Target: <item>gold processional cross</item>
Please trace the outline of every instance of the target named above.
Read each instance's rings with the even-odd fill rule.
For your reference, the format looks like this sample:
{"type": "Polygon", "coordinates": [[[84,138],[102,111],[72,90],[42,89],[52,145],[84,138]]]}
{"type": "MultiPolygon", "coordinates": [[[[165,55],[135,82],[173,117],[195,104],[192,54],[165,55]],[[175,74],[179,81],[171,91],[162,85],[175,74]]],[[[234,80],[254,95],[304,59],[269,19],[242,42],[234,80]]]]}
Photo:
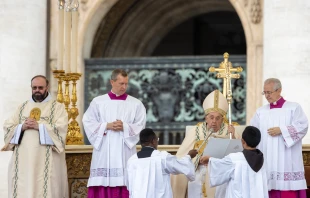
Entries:
{"type": "MultiPolygon", "coordinates": [[[[209,69],[210,72],[219,72],[216,74],[217,78],[223,78],[223,94],[226,98],[229,106],[228,112],[228,116],[229,124],[231,124],[231,108],[232,96],[231,79],[238,79],[240,78],[240,74],[232,73],[233,72],[237,72],[239,73],[243,71],[242,67],[238,66],[240,67],[233,68],[232,65],[232,63],[228,61],[229,55],[226,51],[223,56],[224,57],[224,61],[220,63],[219,68],[211,67],[209,69]]],[[[231,133],[230,135],[230,140],[231,138],[231,133]]]]}

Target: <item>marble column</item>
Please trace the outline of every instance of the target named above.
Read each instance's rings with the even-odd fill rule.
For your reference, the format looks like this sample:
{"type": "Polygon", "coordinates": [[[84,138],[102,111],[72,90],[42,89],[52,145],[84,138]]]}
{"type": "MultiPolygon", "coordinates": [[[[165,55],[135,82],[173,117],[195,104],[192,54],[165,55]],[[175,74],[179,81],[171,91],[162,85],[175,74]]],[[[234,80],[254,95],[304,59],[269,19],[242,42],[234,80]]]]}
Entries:
{"type": "MultiPolygon", "coordinates": [[[[301,105],[307,116],[310,120],[310,93],[309,89],[310,83],[310,27],[309,23],[310,19],[310,0],[304,0],[294,1],[288,0],[269,0],[264,2],[264,57],[263,80],[267,78],[274,77],[281,79],[283,89],[282,94],[286,100],[297,102],[301,105]]],[[[310,144],[310,134],[309,132],[303,140],[303,144],[310,144]]]]}
{"type": "MultiPolygon", "coordinates": [[[[14,112],[19,104],[31,97],[30,79],[37,74],[46,75],[46,66],[47,12],[47,1],[39,0],[33,0],[29,1],[21,0],[1,0],[0,3],[0,92],[0,129],[2,129],[4,120],[14,112]]],[[[7,169],[11,154],[11,152],[0,152],[0,197],[8,197],[7,186],[7,169]]],[[[0,147],[4,146],[3,137],[4,137],[3,130],[0,130],[0,147]]]]}

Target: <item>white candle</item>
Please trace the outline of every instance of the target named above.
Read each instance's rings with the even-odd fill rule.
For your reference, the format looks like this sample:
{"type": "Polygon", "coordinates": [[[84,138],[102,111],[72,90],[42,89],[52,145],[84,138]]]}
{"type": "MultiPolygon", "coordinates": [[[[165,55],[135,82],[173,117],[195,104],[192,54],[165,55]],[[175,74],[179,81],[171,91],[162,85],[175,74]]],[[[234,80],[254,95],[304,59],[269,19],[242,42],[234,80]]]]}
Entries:
{"type": "Polygon", "coordinates": [[[71,16],[70,1],[66,1],[65,6],[65,35],[64,37],[65,41],[65,45],[64,64],[64,68],[66,73],[71,73],[70,64],[70,57],[71,39],[71,16]]]}
{"type": "Polygon", "coordinates": [[[63,0],[59,0],[59,6],[58,23],[58,47],[57,68],[55,69],[59,70],[63,70],[63,60],[64,42],[64,2],[63,0]]]}
{"type": "Polygon", "coordinates": [[[78,3],[74,4],[75,2],[74,0],[71,5],[72,5],[72,30],[71,47],[71,71],[72,73],[76,73],[77,71],[77,45],[78,23],[78,3]]]}

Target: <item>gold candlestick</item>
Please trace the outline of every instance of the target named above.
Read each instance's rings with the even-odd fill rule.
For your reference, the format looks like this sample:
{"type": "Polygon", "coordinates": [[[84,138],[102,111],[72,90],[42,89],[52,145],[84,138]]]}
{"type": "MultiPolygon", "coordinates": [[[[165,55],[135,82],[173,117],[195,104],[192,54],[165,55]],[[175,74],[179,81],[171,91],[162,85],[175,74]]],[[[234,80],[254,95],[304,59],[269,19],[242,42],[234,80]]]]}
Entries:
{"type": "Polygon", "coordinates": [[[70,74],[66,74],[63,79],[64,79],[65,83],[65,87],[64,100],[65,108],[68,114],[68,120],[70,120],[71,116],[69,110],[70,99],[69,90],[70,74]]]}
{"type": "Polygon", "coordinates": [[[78,109],[76,106],[77,98],[77,94],[76,86],[77,82],[81,76],[81,74],[77,73],[77,51],[78,9],[79,5],[78,0],[59,0],[59,24],[58,59],[58,63],[57,70],[53,70],[54,77],[58,79],[57,101],[64,104],[66,110],[68,114],[68,121],[72,121],[68,124],[68,128],[66,140],[66,144],[83,144],[83,137],[80,132],[80,128],[78,123],[76,119],[79,114],[78,109]],[[70,99],[70,81],[72,81],[72,92],[71,101],[70,99]],[[65,80],[65,86],[64,95],[63,93],[62,84],[65,80]],[[72,102],[71,108],[69,107],[71,102],[72,102]]]}
{"type": "Polygon", "coordinates": [[[58,83],[57,96],[57,100],[59,103],[63,103],[63,96],[62,85],[63,79],[65,75],[65,74],[64,70],[53,70],[53,74],[56,79],[58,79],[58,83]]]}
{"type": "Polygon", "coordinates": [[[79,73],[71,73],[67,75],[69,75],[72,82],[72,96],[71,98],[72,106],[70,109],[70,116],[72,120],[71,121],[69,124],[68,129],[66,144],[69,145],[80,145],[84,144],[83,139],[83,135],[81,134],[79,125],[76,119],[79,114],[78,108],[76,106],[77,99],[76,82],[81,76],[81,74],[79,73]]]}

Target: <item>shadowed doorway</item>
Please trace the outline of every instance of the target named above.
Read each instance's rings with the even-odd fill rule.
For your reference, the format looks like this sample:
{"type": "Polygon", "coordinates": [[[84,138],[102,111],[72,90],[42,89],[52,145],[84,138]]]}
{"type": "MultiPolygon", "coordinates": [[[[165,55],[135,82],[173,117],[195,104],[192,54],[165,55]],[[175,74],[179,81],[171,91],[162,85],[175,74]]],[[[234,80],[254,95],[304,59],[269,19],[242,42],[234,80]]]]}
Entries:
{"type": "Polygon", "coordinates": [[[192,55],[196,56],[203,55],[221,55],[225,52],[229,52],[230,55],[246,55],[246,44],[244,32],[239,18],[235,12],[223,11],[209,13],[192,18],[184,22],[176,27],[165,36],[154,50],[151,56],[183,56],[192,55]]]}

